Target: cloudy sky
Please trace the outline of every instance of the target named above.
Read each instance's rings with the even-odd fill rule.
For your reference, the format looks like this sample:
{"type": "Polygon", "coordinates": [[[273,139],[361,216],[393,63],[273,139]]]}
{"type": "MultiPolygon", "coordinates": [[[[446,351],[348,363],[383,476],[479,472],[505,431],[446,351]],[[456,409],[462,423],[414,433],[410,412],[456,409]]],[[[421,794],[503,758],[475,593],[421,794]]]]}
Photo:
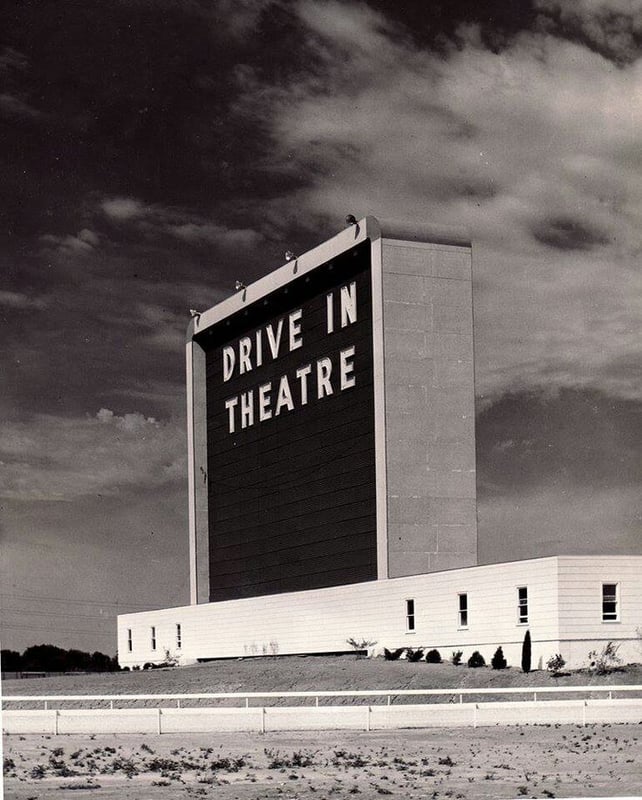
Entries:
{"type": "Polygon", "coordinates": [[[466,225],[474,243],[480,557],[498,561],[506,542],[514,559],[572,548],[578,552],[642,552],[640,497],[641,386],[639,353],[641,300],[642,202],[642,2],[638,0],[492,0],[325,2],[315,0],[86,0],[82,3],[4,2],[0,38],[0,163],[0,307],[2,359],[0,459],[2,646],[18,649],[43,642],[115,653],[115,617],[118,612],[188,603],[186,468],[183,340],[190,307],[206,308],[230,294],[236,278],[249,282],[281,265],[285,249],[301,252],[338,232],[347,213],[466,225]]]}

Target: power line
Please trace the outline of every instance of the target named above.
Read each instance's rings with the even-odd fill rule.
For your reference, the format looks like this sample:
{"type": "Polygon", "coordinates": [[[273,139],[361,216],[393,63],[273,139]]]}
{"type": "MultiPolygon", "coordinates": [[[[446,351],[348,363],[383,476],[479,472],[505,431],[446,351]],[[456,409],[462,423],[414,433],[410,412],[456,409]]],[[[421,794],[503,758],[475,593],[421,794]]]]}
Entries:
{"type": "Polygon", "coordinates": [[[102,631],[96,630],[72,629],[60,628],[56,626],[49,626],[45,627],[31,626],[16,625],[0,623],[0,628],[3,629],[21,630],[28,631],[39,630],[71,633],[78,634],[84,634],[98,636],[107,636],[112,634],[102,631]]]}
{"type": "Polygon", "coordinates": [[[27,616],[34,615],[61,618],[74,617],[90,619],[100,619],[113,621],[117,618],[112,615],[90,615],[67,612],[63,611],[59,612],[53,612],[30,610],[21,608],[19,609],[11,609],[4,607],[1,612],[4,613],[23,614],[27,616]]]}
{"type": "Polygon", "coordinates": [[[25,599],[35,601],[39,601],[43,600],[57,602],[73,604],[102,605],[111,605],[121,607],[132,607],[149,608],[150,604],[135,603],[124,601],[110,601],[83,599],[55,598],[57,597],[27,595],[4,593],[0,592],[0,596],[19,599],[25,599]]]}

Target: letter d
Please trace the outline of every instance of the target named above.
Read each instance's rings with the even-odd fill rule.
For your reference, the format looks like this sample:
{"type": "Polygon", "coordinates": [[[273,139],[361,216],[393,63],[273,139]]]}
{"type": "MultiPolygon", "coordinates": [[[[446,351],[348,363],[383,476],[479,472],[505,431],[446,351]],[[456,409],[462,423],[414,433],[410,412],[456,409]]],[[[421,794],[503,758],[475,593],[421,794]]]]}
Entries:
{"type": "Polygon", "coordinates": [[[223,379],[226,383],[232,376],[235,364],[235,352],[232,346],[226,346],[223,350],[223,379]]]}

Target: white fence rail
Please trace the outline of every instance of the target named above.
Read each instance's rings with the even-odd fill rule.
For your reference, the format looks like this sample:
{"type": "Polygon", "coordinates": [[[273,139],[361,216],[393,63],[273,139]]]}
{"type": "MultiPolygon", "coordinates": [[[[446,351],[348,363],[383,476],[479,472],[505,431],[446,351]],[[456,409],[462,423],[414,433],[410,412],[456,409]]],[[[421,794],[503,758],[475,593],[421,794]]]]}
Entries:
{"type": "Polygon", "coordinates": [[[408,728],[477,727],[494,725],[642,723],[642,696],[632,697],[633,692],[642,694],[642,686],[586,686],[495,689],[371,690],[341,691],[110,695],[12,695],[3,697],[2,727],[5,734],[55,734],[126,733],[157,734],[243,731],[261,733],[280,730],[378,730],[408,728]],[[307,699],[312,702],[296,705],[250,705],[250,701],[307,699]],[[527,701],[501,700],[477,702],[479,696],[503,696],[528,695],[527,701]],[[428,698],[445,697],[443,702],[393,703],[398,698],[428,698]],[[367,703],[325,704],[319,701],[330,698],[365,699],[367,703]],[[44,704],[42,709],[5,708],[26,703],[44,704]],[[154,707],[125,707],[126,702],[152,702],[154,707]],[[569,699],[560,695],[594,695],[590,698],[569,699]],[[188,706],[195,701],[209,701],[207,706],[188,706]],[[215,705],[222,700],[236,702],[233,706],[215,705]],[[95,708],[96,703],[108,703],[109,707],[95,708]],[[541,699],[542,695],[558,695],[553,699],[541,699]],[[81,702],[82,708],[68,706],[81,702]],[[473,696],[475,701],[463,701],[473,696]]]}
{"type": "Polygon", "coordinates": [[[492,688],[349,690],[299,691],[289,692],[239,692],[91,695],[3,695],[2,700],[3,705],[14,703],[42,703],[45,710],[50,709],[52,704],[109,702],[111,708],[126,702],[151,702],[160,705],[161,701],[175,702],[178,709],[183,702],[237,700],[241,707],[249,707],[252,700],[309,699],[318,707],[321,699],[338,698],[386,699],[386,705],[392,705],[395,698],[422,697],[447,697],[445,702],[452,703],[456,697],[461,705],[464,697],[521,695],[535,702],[544,695],[564,694],[575,695],[607,695],[609,700],[621,693],[639,693],[642,697],[642,685],[612,685],[608,686],[555,686],[492,688]]]}

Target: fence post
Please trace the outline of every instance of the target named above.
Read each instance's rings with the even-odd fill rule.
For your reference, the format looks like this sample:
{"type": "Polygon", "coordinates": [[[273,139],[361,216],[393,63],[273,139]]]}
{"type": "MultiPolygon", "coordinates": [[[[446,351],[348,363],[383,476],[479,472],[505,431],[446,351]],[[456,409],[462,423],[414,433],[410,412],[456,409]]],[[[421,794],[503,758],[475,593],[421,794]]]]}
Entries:
{"type": "Polygon", "coordinates": [[[110,710],[113,710],[114,708],[114,701],[112,700],[110,700],[110,710]]]}
{"type": "Polygon", "coordinates": [[[583,702],[582,709],[583,713],[582,714],[582,724],[584,728],[586,725],[586,712],[587,702],[585,699],[583,702]]]}
{"type": "Polygon", "coordinates": [[[264,734],[266,730],[266,709],[265,707],[261,707],[260,711],[261,715],[261,718],[260,731],[263,735],[264,734]]]}
{"type": "Polygon", "coordinates": [[[161,735],[162,733],[161,717],[162,711],[161,713],[161,708],[158,708],[157,723],[157,731],[158,735],[161,735]]]}
{"type": "Polygon", "coordinates": [[[387,697],[387,705],[390,706],[391,704],[391,697],[389,694],[387,697]]]}
{"type": "Polygon", "coordinates": [[[477,715],[478,705],[476,702],[473,707],[473,728],[477,728],[477,715]]]}
{"type": "Polygon", "coordinates": [[[366,731],[370,733],[371,727],[371,706],[369,705],[367,706],[366,723],[366,731]]]}
{"type": "Polygon", "coordinates": [[[533,701],[536,702],[537,700],[537,694],[535,691],[533,694],[533,701]]]}
{"type": "Polygon", "coordinates": [[[249,708],[249,697],[246,697],[245,700],[245,705],[246,709],[249,708]]]}
{"type": "Polygon", "coordinates": [[[58,735],[59,733],[59,723],[58,725],[59,712],[57,708],[54,712],[54,735],[58,735]]]}
{"type": "Polygon", "coordinates": [[[181,707],[181,702],[180,698],[177,698],[177,709],[180,709],[181,707]]]}
{"type": "Polygon", "coordinates": [[[44,700],[44,710],[48,710],[48,704],[47,700],[44,700]]]}

